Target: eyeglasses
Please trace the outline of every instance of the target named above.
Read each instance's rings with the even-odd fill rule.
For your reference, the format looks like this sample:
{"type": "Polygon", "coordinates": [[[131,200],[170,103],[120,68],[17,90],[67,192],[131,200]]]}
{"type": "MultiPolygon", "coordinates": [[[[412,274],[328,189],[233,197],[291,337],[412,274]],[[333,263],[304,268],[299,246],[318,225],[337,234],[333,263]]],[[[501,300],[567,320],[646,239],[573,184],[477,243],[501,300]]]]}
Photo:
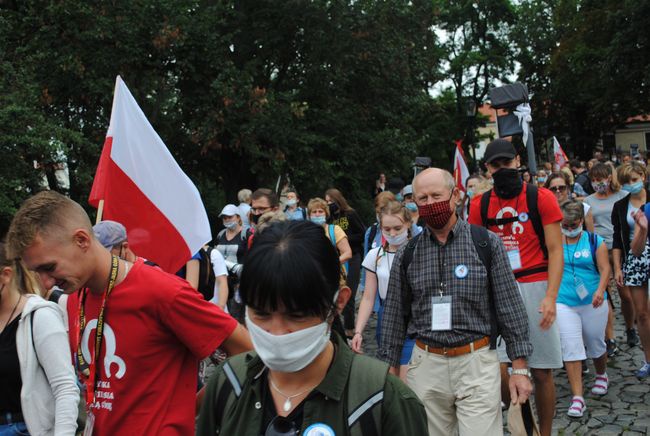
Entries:
{"type": "Polygon", "coordinates": [[[548,189],[556,193],[560,192],[563,193],[567,190],[567,186],[566,185],[563,185],[559,186],[551,187],[548,189]]]}
{"type": "Polygon", "coordinates": [[[284,417],[278,415],[270,422],[265,431],[264,436],[294,436],[298,433],[299,429],[297,427],[295,422],[284,417]]]}
{"type": "Polygon", "coordinates": [[[250,209],[252,210],[252,211],[255,215],[259,215],[262,214],[270,209],[271,209],[270,205],[269,207],[259,207],[250,209]]]}

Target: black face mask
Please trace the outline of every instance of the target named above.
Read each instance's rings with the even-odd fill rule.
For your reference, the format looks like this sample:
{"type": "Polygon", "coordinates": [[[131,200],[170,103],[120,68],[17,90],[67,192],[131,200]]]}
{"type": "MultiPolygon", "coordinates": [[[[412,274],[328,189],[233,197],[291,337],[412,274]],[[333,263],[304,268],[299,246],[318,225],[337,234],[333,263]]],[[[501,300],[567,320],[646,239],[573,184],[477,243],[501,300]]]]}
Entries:
{"type": "Polygon", "coordinates": [[[251,223],[257,225],[258,221],[262,214],[258,215],[254,214],[251,214],[250,219],[251,223]]]}
{"type": "Polygon", "coordinates": [[[520,194],[523,188],[523,181],[517,169],[511,168],[503,168],[493,174],[492,177],[494,181],[494,188],[495,192],[499,198],[508,199],[514,198],[520,194]]]}
{"type": "Polygon", "coordinates": [[[335,203],[330,203],[329,206],[330,215],[334,215],[338,213],[339,211],[339,206],[335,203]]]}

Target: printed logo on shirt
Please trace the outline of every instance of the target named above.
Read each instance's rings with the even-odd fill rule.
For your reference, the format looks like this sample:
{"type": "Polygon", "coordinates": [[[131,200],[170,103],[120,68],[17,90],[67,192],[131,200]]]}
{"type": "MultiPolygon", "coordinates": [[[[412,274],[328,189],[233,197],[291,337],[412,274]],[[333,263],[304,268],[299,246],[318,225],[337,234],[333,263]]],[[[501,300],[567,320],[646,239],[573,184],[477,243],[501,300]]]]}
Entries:
{"type": "Polygon", "coordinates": [[[348,230],[349,226],[349,222],[347,217],[341,217],[336,224],[343,230],[345,231],[348,230]]]}
{"type": "MultiPolygon", "coordinates": [[[[513,208],[508,206],[503,208],[499,210],[496,216],[496,219],[508,218],[518,216],[517,211],[513,208]],[[508,214],[508,216],[505,215],[508,214]]],[[[516,221],[511,224],[511,234],[523,234],[524,230],[524,226],[520,222],[516,221]]],[[[502,224],[497,226],[500,230],[504,230],[504,225],[502,224]]]]}
{"type": "MultiPolygon", "coordinates": [[[[120,380],[125,374],[127,369],[124,360],[115,354],[116,350],[116,339],[114,331],[107,322],[104,323],[103,340],[105,353],[103,361],[104,374],[107,379],[111,379],[113,375],[120,380]],[[116,370],[113,374],[111,370],[114,366],[116,370]]],[[[114,394],[110,384],[110,380],[98,380],[95,389],[95,396],[96,400],[93,407],[104,409],[111,411],[114,398],[114,394]]],[[[97,329],[97,318],[88,322],[83,334],[81,344],[83,357],[87,362],[91,362],[91,358],[90,346],[94,347],[94,342],[95,334],[90,335],[97,329]]]]}

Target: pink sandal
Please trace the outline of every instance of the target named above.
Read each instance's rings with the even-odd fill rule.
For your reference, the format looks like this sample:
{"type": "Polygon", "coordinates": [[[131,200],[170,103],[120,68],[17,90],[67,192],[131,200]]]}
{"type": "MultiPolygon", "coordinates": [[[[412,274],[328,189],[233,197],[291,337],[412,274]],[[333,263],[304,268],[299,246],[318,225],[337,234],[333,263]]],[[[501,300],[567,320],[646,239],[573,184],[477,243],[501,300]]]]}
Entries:
{"type": "Polygon", "coordinates": [[[573,417],[582,417],[586,409],[586,405],[583,398],[578,396],[573,396],[571,404],[567,412],[568,416],[573,417]]]}
{"type": "Polygon", "coordinates": [[[603,395],[607,394],[608,390],[608,376],[605,374],[596,374],[595,381],[593,386],[591,392],[596,395],[603,395]]]}

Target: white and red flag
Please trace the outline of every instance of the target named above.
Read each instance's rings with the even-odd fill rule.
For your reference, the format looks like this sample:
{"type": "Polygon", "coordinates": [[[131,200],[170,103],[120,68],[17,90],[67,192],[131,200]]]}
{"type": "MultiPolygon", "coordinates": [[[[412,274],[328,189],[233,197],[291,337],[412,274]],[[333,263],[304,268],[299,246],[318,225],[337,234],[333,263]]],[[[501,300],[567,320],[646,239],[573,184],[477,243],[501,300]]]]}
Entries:
{"type": "Polygon", "coordinates": [[[456,184],[456,187],[466,193],[466,181],[470,174],[466,163],[463,150],[461,145],[463,140],[457,140],[456,143],[456,147],[454,161],[453,173],[456,184]]]}
{"type": "Polygon", "coordinates": [[[207,242],[212,239],[208,218],[199,193],[196,187],[179,166],[138,105],[122,79],[117,76],[109,127],[89,198],[89,203],[96,208],[103,199],[103,218],[120,222],[126,227],[129,243],[135,253],[155,262],[168,272],[176,272],[207,242]]]}
{"type": "Polygon", "coordinates": [[[569,160],[558,141],[557,141],[556,137],[553,137],[553,142],[554,158],[556,163],[561,167],[569,161],[569,160]]]}

